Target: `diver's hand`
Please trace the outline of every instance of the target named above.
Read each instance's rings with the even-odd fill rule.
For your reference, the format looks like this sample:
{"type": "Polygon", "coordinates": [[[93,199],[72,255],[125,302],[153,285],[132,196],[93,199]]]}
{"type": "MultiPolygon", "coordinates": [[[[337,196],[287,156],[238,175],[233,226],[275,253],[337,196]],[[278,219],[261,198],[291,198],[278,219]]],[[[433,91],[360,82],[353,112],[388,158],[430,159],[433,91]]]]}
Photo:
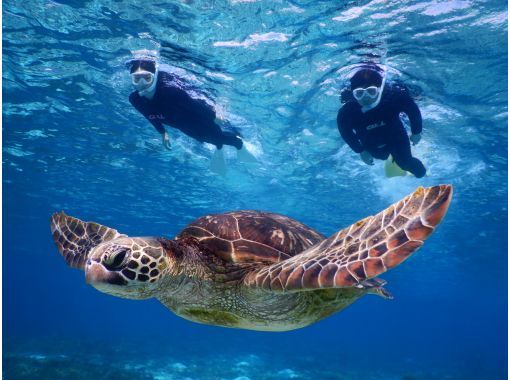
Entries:
{"type": "Polygon", "coordinates": [[[360,153],[360,157],[362,161],[368,165],[374,165],[374,160],[371,154],[367,151],[363,151],[360,153]]]}
{"type": "Polygon", "coordinates": [[[410,137],[410,141],[411,141],[413,145],[417,145],[421,139],[421,133],[417,133],[419,134],[412,134],[410,137]]]}
{"type": "Polygon", "coordinates": [[[166,149],[171,150],[171,145],[168,133],[165,132],[163,135],[163,144],[166,149]]]}

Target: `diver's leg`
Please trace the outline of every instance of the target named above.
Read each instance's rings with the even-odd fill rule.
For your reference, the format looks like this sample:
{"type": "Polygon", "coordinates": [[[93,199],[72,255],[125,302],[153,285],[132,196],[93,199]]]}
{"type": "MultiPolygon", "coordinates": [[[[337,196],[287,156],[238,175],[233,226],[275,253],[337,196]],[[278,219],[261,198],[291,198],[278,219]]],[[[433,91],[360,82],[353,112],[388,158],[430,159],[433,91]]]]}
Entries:
{"type": "Polygon", "coordinates": [[[216,145],[219,150],[221,146],[227,145],[235,147],[237,150],[237,156],[239,161],[244,162],[255,162],[256,160],[251,153],[247,150],[243,141],[236,129],[232,127],[233,131],[224,131],[216,124],[214,123],[207,128],[207,134],[203,137],[206,142],[216,145]]]}
{"type": "Polygon", "coordinates": [[[234,146],[238,150],[242,148],[243,142],[241,138],[238,133],[231,131],[223,131],[220,126],[213,121],[204,124],[197,130],[196,134],[200,136],[201,140],[219,147],[226,145],[234,146]]]}
{"type": "Polygon", "coordinates": [[[388,145],[383,146],[385,147],[372,148],[366,149],[374,158],[381,160],[386,160],[388,157],[390,153],[389,148],[388,150],[388,145]]]}
{"type": "Polygon", "coordinates": [[[240,150],[243,146],[243,142],[241,138],[239,136],[232,132],[228,131],[222,131],[220,136],[218,136],[221,141],[222,144],[227,145],[233,146],[237,149],[240,150]]]}
{"type": "Polygon", "coordinates": [[[240,136],[234,133],[223,131],[223,140],[225,145],[230,145],[234,146],[237,150],[237,161],[245,163],[253,163],[257,162],[257,160],[250,150],[249,144],[243,142],[240,136]]]}
{"type": "Polygon", "coordinates": [[[408,138],[397,140],[393,145],[391,153],[395,161],[399,167],[406,171],[410,172],[418,178],[422,178],[426,173],[426,169],[422,163],[419,159],[413,157],[411,151],[410,142],[408,138]]]}
{"type": "Polygon", "coordinates": [[[224,145],[228,145],[233,146],[237,149],[237,158],[239,162],[249,163],[253,163],[257,161],[256,159],[247,147],[247,144],[245,144],[239,135],[233,132],[227,131],[223,131],[222,134],[221,140],[224,145]]]}

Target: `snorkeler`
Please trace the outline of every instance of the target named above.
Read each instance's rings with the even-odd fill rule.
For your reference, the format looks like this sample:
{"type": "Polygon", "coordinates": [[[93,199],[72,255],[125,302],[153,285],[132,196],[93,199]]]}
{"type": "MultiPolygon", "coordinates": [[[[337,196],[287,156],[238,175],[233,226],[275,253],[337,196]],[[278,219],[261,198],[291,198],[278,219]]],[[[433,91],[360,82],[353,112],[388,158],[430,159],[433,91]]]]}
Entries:
{"type": "MultiPolygon", "coordinates": [[[[161,134],[164,147],[170,150],[171,146],[169,135],[163,125],[168,125],[182,132],[200,142],[205,142],[215,145],[218,153],[213,157],[214,165],[224,165],[223,157],[220,151],[225,144],[235,147],[239,154],[243,147],[243,141],[236,131],[225,131],[217,124],[222,122],[217,119],[215,110],[202,99],[192,98],[184,89],[179,86],[179,79],[173,74],[159,69],[155,57],[147,55],[137,57],[128,61],[125,66],[130,70],[131,80],[136,90],[130,94],[129,101],[155,128],[161,134]]],[[[244,153],[245,157],[250,154],[244,153]]],[[[218,170],[223,171],[224,167],[218,170]]]]}
{"type": "Polygon", "coordinates": [[[378,66],[365,66],[355,73],[350,80],[351,88],[342,93],[342,99],[345,103],[338,112],[337,125],[341,136],[354,152],[359,153],[362,161],[369,165],[374,165],[374,158],[384,160],[391,156],[395,163],[402,169],[411,173],[420,179],[427,172],[421,161],[411,155],[410,140],[415,145],[421,140],[422,124],[422,117],[419,109],[404,86],[386,84],[378,66]],[[412,133],[409,138],[400,117],[400,113],[404,113],[408,116],[412,133]]]}

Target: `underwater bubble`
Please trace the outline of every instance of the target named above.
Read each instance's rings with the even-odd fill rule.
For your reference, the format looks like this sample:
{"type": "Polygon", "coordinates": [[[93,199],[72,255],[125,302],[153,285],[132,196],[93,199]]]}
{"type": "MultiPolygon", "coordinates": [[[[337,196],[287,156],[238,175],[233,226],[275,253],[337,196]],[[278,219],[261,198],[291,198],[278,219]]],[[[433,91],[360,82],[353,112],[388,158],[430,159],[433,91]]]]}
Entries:
{"type": "Polygon", "coordinates": [[[285,369],[277,372],[277,374],[278,378],[283,378],[292,379],[301,377],[297,372],[291,369],[285,369]]]}
{"type": "Polygon", "coordinates": [[[177,363],[173,363],[170,367],[175,370],[179,371],[183,371],[187,369],[188,368],[185,364],[178,362],[177,363]]]}

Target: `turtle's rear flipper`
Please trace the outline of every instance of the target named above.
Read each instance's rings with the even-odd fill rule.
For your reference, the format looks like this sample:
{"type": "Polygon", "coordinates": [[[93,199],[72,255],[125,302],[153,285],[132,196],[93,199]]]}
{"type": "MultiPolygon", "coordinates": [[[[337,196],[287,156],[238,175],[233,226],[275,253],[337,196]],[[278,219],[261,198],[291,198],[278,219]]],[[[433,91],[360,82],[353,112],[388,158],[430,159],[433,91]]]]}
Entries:
{"type": "Polygon", "coordinates": [[[247,275],[244,280],[246,285],[275,291],[298,291],[323,288],[337,288],[358,286],[368,279],[372,279],[401,263],[420,247],[441,221],[445,214],[451,201],[452,185],[441,185],[425,189],[421,186],[415,192],[376,215],[362,220],[346,228],[299,254],[278,263],[263,267],[247,275]]]}
{"type": "Polygon", "coordinates": [[[373,278],[361,282],[355,287],[366,289],[368,293],[377,295],[386,299],[394,299],[393,295],[388,290],[383,287],[386,283],[386,281],[378,278],[373,278]]]}
{"type": "Polygon", "coordinates": [[[62,255],[69,266],[80,269],[83,269],[88,255],[91,249],[99,244],[125,235],[120,234],[114,229],[92,222],[84,222],[76,218],[67,215],[62,211],[51,216],[51,231],[55,242],[59,251],[62,255]]]}

